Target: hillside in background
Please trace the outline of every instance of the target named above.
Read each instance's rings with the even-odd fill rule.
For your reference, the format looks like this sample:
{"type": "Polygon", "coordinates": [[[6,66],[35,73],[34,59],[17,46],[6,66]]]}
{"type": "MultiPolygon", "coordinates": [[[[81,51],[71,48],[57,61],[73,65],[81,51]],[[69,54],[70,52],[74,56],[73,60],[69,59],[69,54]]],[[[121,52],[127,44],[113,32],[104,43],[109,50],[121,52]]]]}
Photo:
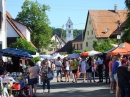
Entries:
{"type": "MultiPolygon", "coordinates": [[[[65,39],[66,39],[66,30],[61,31],[63,30],[60,28],[52,28],[52,34],[54,35],[55,34],[59,36],[60,38],[61,36],[61,32],[62,34],[62,38],[65,39]]],[[[83,30],[74,29],[73,32],[74,38],[75,38],[80,35],[83,31],[83,30]]]]}

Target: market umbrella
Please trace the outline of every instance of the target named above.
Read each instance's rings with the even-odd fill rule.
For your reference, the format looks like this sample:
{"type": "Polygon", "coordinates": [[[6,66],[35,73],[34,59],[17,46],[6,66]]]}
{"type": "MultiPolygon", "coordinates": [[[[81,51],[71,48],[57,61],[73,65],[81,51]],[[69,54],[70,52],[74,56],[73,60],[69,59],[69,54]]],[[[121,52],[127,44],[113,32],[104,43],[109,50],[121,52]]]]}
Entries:
{"type": "Polygon", "coordinates": [[[89,56],[93,56],[101,53],[101,52],[93,50],[89,52],[88,55],[89,56]]]}
{"type": "Polygon", "coordinates": [[[93,56],[101,53],[101,52],[93,50],[92,51],[84,52],[81,53],[81,56],[93,56]]]}
{"type": "Polygon", "coordinates": [[[9,48],[5,49],[2,49],[1,52],[3,55],[4,56],[8,56],[13,57],[11,56],[19,57],[32,58],[32,55],[25,51],[20,49],[14,48],[9,48]]]}
{"type": "Polygon", "coordinates": [[[79,54],[75,53],[69,55],[65,58],[79,58],[81,56],[79,54]]]}
{"type": "Polygon", "coordinates": [[[126,54],[130,54],[130,44],[126,42],[122,43],[119,45],[119,46],[107,53],[107,55],[117,55],[119,53],[125,55],[126,54]]]}

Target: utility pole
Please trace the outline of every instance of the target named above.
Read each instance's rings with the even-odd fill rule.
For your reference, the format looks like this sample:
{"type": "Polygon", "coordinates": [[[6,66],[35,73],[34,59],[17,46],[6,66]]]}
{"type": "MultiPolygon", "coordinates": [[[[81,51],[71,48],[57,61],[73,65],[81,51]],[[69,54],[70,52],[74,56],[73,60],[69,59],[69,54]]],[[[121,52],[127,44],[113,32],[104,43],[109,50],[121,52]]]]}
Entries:
{"type": "MultiPolygon", "coordinates": [[[[6,25],[6,0],[0,0],[0,50],[3,49],[7,48],[7,38],[6,25]]],[[[0,58],[2,58],[2,56],[0,53],[0,58]]],[[[3,57],[4,62],[5,61],[5,57],[3,57]]]]}
{"type": "Polygon", "coordinates": [[[62,40],[62,37],[64,25],[62,25],[62,27],[61,38],[62,40]]]}
{"type": "MultiPolygon", "coordinates": [[[[62,29],[61,36],[61,41],[63,37],[62,37],[64,25],[62,25],[62,29]]],[[[62,42],[60,42],[60,48],[62,48],[62,42]]]]}

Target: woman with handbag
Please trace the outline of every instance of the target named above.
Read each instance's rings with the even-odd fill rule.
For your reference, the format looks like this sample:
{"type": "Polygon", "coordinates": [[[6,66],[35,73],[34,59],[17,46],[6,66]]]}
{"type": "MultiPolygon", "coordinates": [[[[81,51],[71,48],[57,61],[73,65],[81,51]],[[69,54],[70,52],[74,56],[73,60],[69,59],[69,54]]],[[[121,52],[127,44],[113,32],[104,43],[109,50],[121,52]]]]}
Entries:
{"type": "Polygon", "coordinates": [[[47,66],[45,61],[42,61],[42,65],[41,63],[42,66],[41,71],[42,77],[41,78],[43,82],[43,95],[45,92],[45,84],[47,83],[48,94],[49,92],[50,94],[50,81],[48,77],[48,75],[51,71],[51,68],[47,66]]]}

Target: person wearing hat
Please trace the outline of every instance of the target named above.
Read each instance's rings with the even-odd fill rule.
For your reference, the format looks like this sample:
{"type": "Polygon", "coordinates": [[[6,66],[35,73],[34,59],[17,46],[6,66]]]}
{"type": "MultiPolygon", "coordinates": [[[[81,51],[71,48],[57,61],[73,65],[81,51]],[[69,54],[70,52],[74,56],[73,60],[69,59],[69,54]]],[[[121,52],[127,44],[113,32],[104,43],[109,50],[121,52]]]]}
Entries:
{"type": "Polygon", "coordinates": [[[71,63],[70,61],[70,65],[73,75],[73,81],[71,82],[76,83],[77,83],[77,75],[78,67],[78,63],[73,56],[71,63]]]}
{"type": "Polygon", "coordinates": [[[121,67],[120,65],[117,70],[118,84],[120,90],[121,96],[119,97],[130,97],[130,66],[127,66],[127,62],[129,62],[125,59],[122,59],[121,63],[121,67]]]}

